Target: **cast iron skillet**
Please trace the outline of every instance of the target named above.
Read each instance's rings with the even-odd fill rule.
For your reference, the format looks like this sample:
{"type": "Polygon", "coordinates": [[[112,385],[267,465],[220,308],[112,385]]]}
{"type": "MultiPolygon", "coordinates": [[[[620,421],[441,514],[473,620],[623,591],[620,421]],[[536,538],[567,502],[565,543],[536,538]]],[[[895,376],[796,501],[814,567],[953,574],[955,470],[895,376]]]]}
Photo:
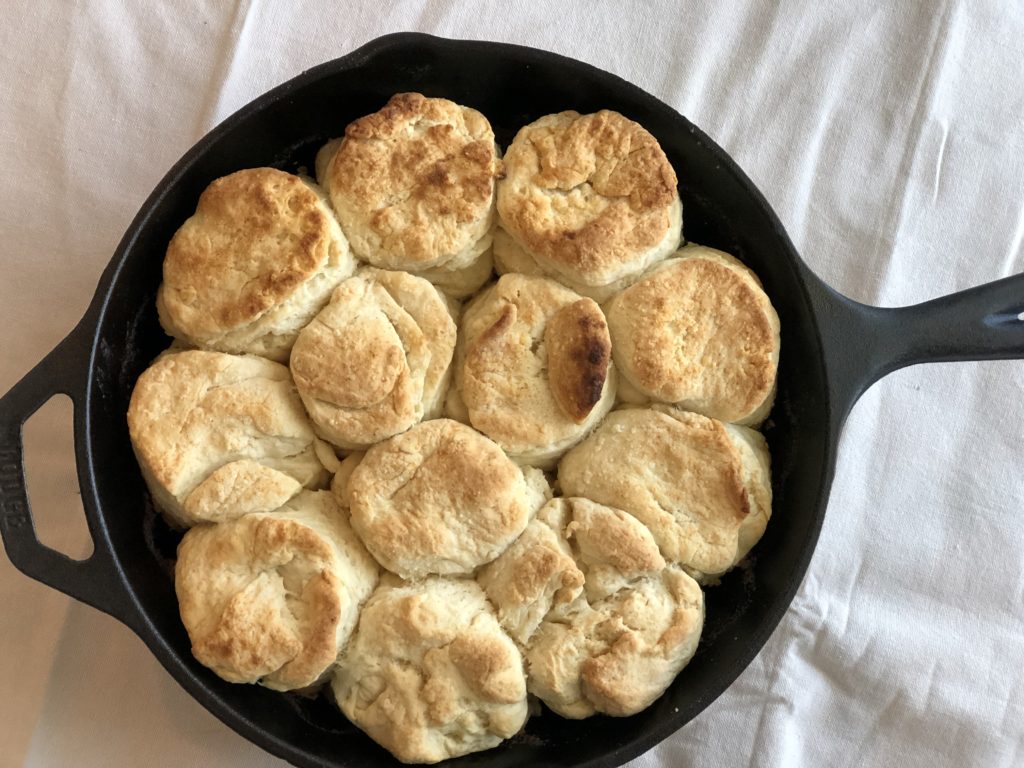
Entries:
{"type": "Polygon", "coordinates": [[[913,307],[886,310],[857,304],[828,289],[801,261],[768,203],[731,159],[702,132],[664,104],[625,81],[585,64],[547,52],[504,44],[445,40],[417,34],[397,34],[377,39],[349,55],[310,70],[248,104],[206,136],[175,165],[144,204],[104,272],[89,310],[73,332],[0,401],[0,528],[10,560],[26,574],[116,617],[137,633],[189,693],[233,729],[269,751],[300,766],[392,766],[391,757],[350,725],[324,696],[312,701],[223,682],[193,660],[178,614],[168,569],[176,540],[153,513],[129,443],[125,416],[134,380],[168,342],[158,325],[154,304],[164,250],[174,231],[194,210],[199,194],[214,178],[252,166],[311,167],[315,149],[356,117],[376,110],[396,91],[419,91],[475,107],[490,119],[503,146],[519,127],[544,114],[569,109],[588,112],[611,107],[640,122],[658,138],[680,176],[686,239],[732,252],[756,271],[778,310],[782,326],[782,351],[777,402],[765,431],[773,457],[774,518],[749,563],[707,591],[707,624],[698,654],[661,699],[643,713],[624,719],[597,717],[576,723],[546,713],[530,720],[524,733],[497,749],[451,761],[460,766],[616,766],[642,753],[695,717],[733,681],[759,651],[784,614],[808,566],[825,513],[840,428],[854,401],[874,380],[902,366],[920,362],[1024,357],[1024,274],[913,307]],[[21,430],[24,421],[56,392],[72,397],[79,483],[95,551],[87,561],[74,561],[40,544],[35,535],[25,487],[21,430]]]}

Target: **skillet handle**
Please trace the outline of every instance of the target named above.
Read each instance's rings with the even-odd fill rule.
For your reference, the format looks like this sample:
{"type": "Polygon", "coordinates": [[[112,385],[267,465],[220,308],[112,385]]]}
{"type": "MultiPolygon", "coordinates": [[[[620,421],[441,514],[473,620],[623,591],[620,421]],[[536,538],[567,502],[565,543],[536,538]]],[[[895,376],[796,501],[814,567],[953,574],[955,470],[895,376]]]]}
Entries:
{"type": "Polygon", "coordinates": [[[819,320],[828,371],[831,401],[835,406],[836,416],[842,421],[855,401],[872,383],[895,370],[918,363],[1018,359],[1024,359],[1024,274],[1019,274],[916,305],[899,308],[879,308],[858,303],[839,294],[816,278],[808,282],[811,298],[819,320]]]}
{"type": "Polygon", "coordinates": [[[85,410],[89,388],[88,380],[90,339],[87,327],[93,324],[86,318],[34,368],[0,399],[0,531],[7,554],[13,564],[26,575],[111,615],[130,626],[134,612],[121,575],[105,542],[92,501],[84,491],[88,487],[79,464],[79,483],[95,550],[87,560],[77,561],[41,543],[36,534],[26,486],[22,429],[25,421],[55,394],[67,394],[73,402],[76,445],[81,445],[85,429],[85,410]]]}

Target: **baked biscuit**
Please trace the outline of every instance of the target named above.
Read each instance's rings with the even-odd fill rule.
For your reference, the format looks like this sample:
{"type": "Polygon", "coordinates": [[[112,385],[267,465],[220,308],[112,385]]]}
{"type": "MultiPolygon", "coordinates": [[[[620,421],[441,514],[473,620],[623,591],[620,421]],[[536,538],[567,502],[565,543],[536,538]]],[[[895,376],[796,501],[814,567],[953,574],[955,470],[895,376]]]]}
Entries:
{"type": "Polygon", "coordinates": [[[305,688],[324,679],[356,625],[359,609],[377,583],[379,568],[356,537],[332,493],[304,491],[272,513],[255,513],[221,524],[196,526],[186,533],[179,546],[174,579],[182,620],[188,632],[194,656],[226,681],[238,683],[258,683],[280,691],[305,688]]]}
{"type": "Polygon", "coordinates": [[[505,631],[521,646],[526,646],[541,623],[551,611],[571,605],[581,593],[584,583],[584,575],[577,566],[564,535],[569,508],[558,498],[545,504],[520,537],[495,560],[482,568],[476,578],[495,607],[498,619],[505,631]]]}
{"type": "Polygon", "coordinates": [[[778,316],[755,275],[733,256],[714,249],[690,245],[680,250],[675,258],[658,265],[652,272],[613,298],[605,307],[612,340],[614,360],[622,378],[644,397],[729,422],[756,426],[768,415],[774,396],[780,344],[778,316]]]}
{"type": "Polygon", "coordinates": [[[195,214],[180,227],[168,246],[163,265],[163,280],[156,299],[160,322],[168,334],[193,346],[232,353],[252,353],[285,362],[298,332],[327,301],[334,287],[356,269],[347,241],[321,192],[312,183],[271,167],[239,171],[212,182],[200,197],[195,214]]]}
{"type": "Polygon", "coordinates": [[[465,574],[494,559],[524,531],[531,516],[551,494],[541,471],[529,468],[522,470],[507,457],[495,443],[465,425],[448,419],[428,421],[369,449],[345,484],[353,526],[368,548],[383,566],[405,578],[416,578],[431,574],[465,574]]]}
{"type": "Polygon", "coordinates": [[[615,378],[610,359],[610,340],[602,311],[594,301],[581,297],[550,279],[508,274],[469,304],[465,310],[456,354],[454,380],[447,406],[448,415],[467,422],[494,440],[517,462],[545,468],[552,468],[558,457],[585,436],[598,423],[614,402],[615,378]]]}
{"type": "Polygon", "coordinates": [[[703,628],[704,610],[703,595],[698,584],[677,565],[666,565],[650,532],[635,518],[625,512],[578,498],[552,500],[548,506],[563,506],[570,521],[563,531],[585,576],[585,593],[574,604],[551,611],[532,638],[525,656],[529,672],[528,689],[556,712],[568,718],[583,718],[599,712],[615,716],[629,716],[647,707],[663,693],[694,654],[703,628]]]}
{"type": "Polygon", "coordinates": [[[299,333],[289,362],[297,389],[320,437],[346,450],[365,448],[405,430],[422,420],[441,415],[456,338],[456,327],[448,301],[430,282],[410,274],[368,268],[360,271],[337,287],[328,305],[299,333]]]}
{"type": "Polygon", "coordinates": [[[771,490],[768,451],[763,437],[755,431],[662,405],[655,405],[648,409],[632,408],[612,412],[593,434],[563,458],[557,474],[562,492],[568,496],[581,496],[631,513],[649,528],[665,559],[682,565],[699,578],[721,574],[741,560],[762,535],[771,513],[771,490]]]}
{"type": "Polygon", "coordinates": [[[319,457],[326,447],[318,441],[304,411],[287,368],[264,358],[195,350],[163,353],[138,379],[129,404],[128,423],[132,445],[155,504],[173,526],[186,527],[199,522],[217,522],[252,512],[267,512],[282,505],[303,488],[318,488],[327,483],[328,475],[319,457]]]}
{"type": "Polygon", "coordinates": [[[604,285],[592,286],[559,274],[552,270],[544,270],[533,257],[499,225],[495,229],[493,243],[493,259],[494,267],[499,275],[513,273],[552,278],[582,296],[590,298],[601,304],[642,277],[644,273],[635,273],[604,285]]]}
{"type": "Polygon", "coordinates": [[[344,138],[328,143],[317,156],[317,172],[356,255],[374,266],[423,274],[459,296],[470,295],[486,281],[491,269],[480,264],[482,258],[489,264],[494,216],[495,181],[501,169],[493,132],[487,119],[477,111],[440,98],[427,98],[417,92],[394,95],[381,110],[354,121],[346,128],[344,138]]]}
{"type": "Polygon", "coordinates": [[[521,655],[497,622],[480,588],[471,580],[457,580],[434,577],[417,583],[405,583],[388,574],[364,607],[356,633],[341,660],[333,679],[333,691],[343,712],[355,724],[404,763],[434,763],[496,746],[519,731],[528,716],[525,680],[521,655]]]}
{"type": "Polygon", "coordinates": [[[613,111],[605,110],[585,116],[569,111],[543,117],[520,130],[504,156],[506,175],[498,185],[497,206],[502,226],[521,251],[512,255],[507,247],[497,258],[507,264],[510,259],[533,260],[541,274],[554,276],[573,286],[587,286],[605,296],[609,286],[639,273],[675,251],[681,239],[682,213],[675,172],[655,138],[638,124],[613,111]]]}

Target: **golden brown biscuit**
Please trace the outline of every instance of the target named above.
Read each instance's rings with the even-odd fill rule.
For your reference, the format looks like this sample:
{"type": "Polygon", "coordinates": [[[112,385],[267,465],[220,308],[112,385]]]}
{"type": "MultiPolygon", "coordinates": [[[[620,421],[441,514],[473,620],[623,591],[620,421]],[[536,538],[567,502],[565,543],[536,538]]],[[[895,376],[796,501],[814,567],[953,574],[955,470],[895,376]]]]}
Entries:
{"type": "Polygon", "coordinates": [[[682,408],[725,421],[742,424],[759,424],[767,415],[773,402],[780,344],[778,315],[754,274],[731,255],[701,246],[687,246],[633,285],[614,297],[606,306],[616,365],[622,376],[643,397],[676,404],[682,408]]]}
{"type": "Polygon", "coordinates": [[[631,408],[612,412],[595,432],[561,460],[558,477],[563,494],[583,497],[630,512],[649,528],[665,558],[687,567],[697,576],[721,574],[736,564],[760,537],[771,514],[771,491],[767,446],[762,436],[752,430],[658,404],[649,409],[631,408]]]}
{"type": "Polygon", "coordinates": [[[675,251],[681,238],[681,207],[674,170],[654,137],[638,124],[615,112],[604,110],[587,116],[569,111],[546,116],[520,129],[504,158],[506,176],[498,185],[497,205],[502,227],[521,248],[519,258],[533,259],[541,273],[599,289],[638,273],[675,251]]]}
{"type": "Polygon", "coordinates": [[[156,507],[177,527],[228,519],[252,512],[272,511],[302,489],[322,487],[329,477],[319,458],[318,443],[286,367],[264,358],[195,350],[163,353],[140,377],[133,391],[127,417],[132,445],[156,507]]]}
{"type": "Polygon", "coordinates": [[[427,98],[415,92],[394,95],[384,108],[347,126],[344,138],[327,144],[317,158],[317,172],[357,256],[381,268],[419,272],[435,270],[423,276],[446,283],[459,295],[467,295],[483,284],[491,270],[479,267],[480,258],[489,258],[494,212],[495,181],[501,169],[492,130],[486,118],[477,111],[440,98],[427,98]],[[459,276],[439,275],[437,270],[448,273],[470,270],[459,276]]]}
{"type": "Polygon", "coordinates": [[[369,449],[346,483],[353,525],[372,554],[388,569],[408,579],[433,574],[465,574],[494,559],[521,534],[534,512],[543,504],[550,492],[542,473],[527,467],[525,472],[507,458],[496,444],[469,427],[446,418],[421,423],[407,431],[369,449]]]}
{"type": "Polygon", "coordinates": [[[319,191],[309,182],[271,167],[242,170],[212,182],[201,195],[195,214],[182,225],[168,245],[157,302],[160,321],[167,333],[191,345],[230,353],[252,353],[285,362],[298,332],[325,303],[336,285],[355,270],[355,263],[338,223],[319,191]]]}
{"type": "Polygon", "coordinates": [[[585,436],[601,419],[614,402],[615,378],[610,359],[610,341],[603,313],[594,301],[582,298],[550,279],[508,274],[469,304],[465,310],[455,360],[454,383],[447,406],[448,415],[466,421],[496,441],[515,461],[543,468],[551,468],[561,454],[585,436]]]}
{"type": "Polygon", "coordinates": [[[447,299],[428,281],[406,273],[371,269],[364,269],[338,286],[329,303],[298,336],[289,363],[299,393],[320,436],[334,444],[348,450],[365,448],[405,430],[420,421],[441,415],[456,338],[456,328],[447,299]]]}
{"type": "Polygon", "coordinates": [[[251,514],[225,523],[197,526],[186,533],[179,547],[174,580],[181,614],[197,659],[229,682],[262,684],[277,691],[304,688],[323,680],[356,625],[359,608],[377,583],[378,567],[350,528],[345,514],[331,493],[305,491],[272,513],[251,514]]]}
{"type": "Polygon", "coordinates": [[[342,710],[349,719],[400,760],[407,763],[431,763],[490,748],[518,732],[528,718],[526,687],[521,655],[501,628],[480,589],[472,580],[434,578],[407,584],[388,574],[364,607],[357,631],[341,661],[333,681],[333,691],[342,710]]]}
{"type": "Polygon", "coordinates": [[[539,517],[553,507],[562,507],[561,518],[569,520],[561,532],[568,540],[577,563],[585,577],[585,592],[573,604],[554,605],[530,640],[526,654],[529,673],[528,689],[559,714],[571,718],[584,718],[597,712],[625,717],[646,708],[665,691],[695,652],[704,622],[703,596],[698,584],[677,565],[666,565],[649,530],[635,518],[624,512],[577,497],[551,500],[539,517]]]}

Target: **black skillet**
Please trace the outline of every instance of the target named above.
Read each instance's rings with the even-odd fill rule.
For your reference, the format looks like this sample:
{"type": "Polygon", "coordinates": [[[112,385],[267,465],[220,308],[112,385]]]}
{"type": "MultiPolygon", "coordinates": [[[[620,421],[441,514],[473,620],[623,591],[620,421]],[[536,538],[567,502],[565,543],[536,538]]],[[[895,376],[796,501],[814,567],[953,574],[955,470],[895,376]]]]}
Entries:
{"type": "Polygon", "coordinates": [[[686,239],[732,252],[756,271],[778,310],[783,330],[777,402],[765,432],[773,457],[774,518],[750,562],[707,591],[707,624],[698,654],[661,699],[636,717],[567,721],[547,712],[530,720],[524,733],[496,749],[450,762],[459,766],[617,766],[645,751],[690,721],[728,687],[758,652],[783,616],[808,566],[825,513],[841,425],[855,400],[876,379],[902,366],[921,362],[1024,357],[1024,274],[913,307],[886,310],[857,304],[828,289],[802,262],[767,202],[733,161],[704,134],[668,106],[621,79],[585,64],[547,52],[504,44],[445,40],[417,34],[398,34],[377,39],[349,55],[310,70],[248,104],[206,136],[175,165],[144,204],[104,272],[90,308],[73,332],[0,401],[0,529],[10,561],[25,574],[114,616],[136,632],[191,695],[233,729],[269,751],[300,766],[375,766],[395,764],[391,757],[345,721],[324,695],[312,701],[223,682],[193,660],[179,617],[168,568],[177,540],[153,514],[129,444],[125,416],[133,384],[148,362],[169,344],[158,325],[154,304],[165,246],[211,180],[241,168],[269,165],[291,170],[311,166],[315,150],[354,118],[376,110],[396,91],[419,91],[478,108],[491,120],[501,144],[506,145],[519,127],[545,114],[571,108],[584,113],[610,107],[640,122],[658,138],[681,178],[686,239]],[[26,419],[56,392],[72,397],[79,483],[95,551],[88,560],[77,562],[40,544],[35,535],[25,484],[21,428],[26,419]]]}

